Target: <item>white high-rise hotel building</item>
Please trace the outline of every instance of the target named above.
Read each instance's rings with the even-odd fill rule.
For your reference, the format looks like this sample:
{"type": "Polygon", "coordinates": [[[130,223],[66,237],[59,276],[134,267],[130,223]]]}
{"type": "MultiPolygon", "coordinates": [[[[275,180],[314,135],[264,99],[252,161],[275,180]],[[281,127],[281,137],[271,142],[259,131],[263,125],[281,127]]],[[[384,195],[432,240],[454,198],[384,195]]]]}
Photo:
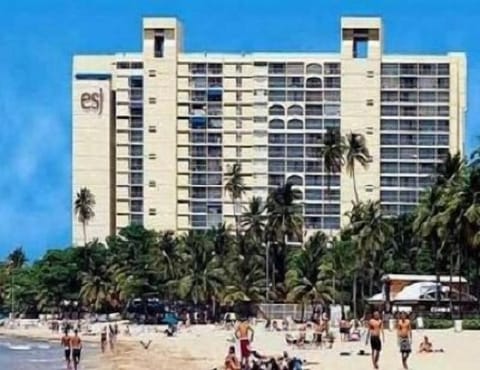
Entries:
{"type": "MultiPolygon", "coordinates": [[[[358,168],[356,176],[360,199],[380,199],[385,213],[392,214],[408,213],[417,203],[421,190],[430,184],[436,167],[448,151],[463,151],[466,102],[466,56],[460,52],[437,55],[384,55],[383,50],[383,28],[380,18],[342,18],[340,53],[187,53],[182,50],[182,27],[175,18],[145,18],[143,24],[143,50],[138,53],[122,53],[104,56],[92,55],[75,56],[73,71],[73,197],[81,187],[88,187],[96,197],[95,218],[89,223],[89,237],[102,239],[131,223],[142,224],[149,229],[182,231],[209,228],[223,221],[234,224],[232,203],[223,190],[224,177],[231,165],[240,160],[249,190],[245,200],[254,195],[266,197],[270,189],[288,181],[298,185],[303,194],[305,228],[307,232],[319,229],[339,229],[353,199],[352,179],[344,172],[333,176],[330,198],[325,198],[326,178],[319,148],[327,128],[339,128],[343,135],[352,132],[364,134],[372,159],[368,171],[358,168]]],[[[81,226],[74,216],[72,223],[74,243],[83,243],[81,226]]]]}

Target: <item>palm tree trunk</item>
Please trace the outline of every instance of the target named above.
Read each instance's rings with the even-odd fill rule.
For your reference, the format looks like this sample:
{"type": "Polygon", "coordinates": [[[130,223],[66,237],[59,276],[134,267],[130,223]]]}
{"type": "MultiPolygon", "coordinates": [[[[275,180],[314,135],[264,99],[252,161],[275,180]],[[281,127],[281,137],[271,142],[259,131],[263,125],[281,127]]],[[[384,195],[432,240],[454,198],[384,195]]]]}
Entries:
{"type": "Polygon", "coordinates": [[[458,299],[458,303],[459,315],[461,321],[463,317],[462,302],[462,278],[461,280],[462,272],[462,251],[461,244],[462,243],[458,242],[458,281],[459,283],[458,288],[458,292],[459,296],[458,299]]]}
{"type": "Polygon", "coordinates": [[[86,227],[86,223],[84,220],[82,223],[83,230],[84,244],[85,247],[87,244],[87,240],[86,227]]]}
{"type": "Polygon", "coordinates": [[[433,237],[434,256],[434,260],[436,277],[436,304],[438,308],[440,306],[441,294],[440,276],[439,257],[438,238],[435,234],[433,237]]]}
{"type": "Polygon", "coordinates": [[[359,203],[359,198],[356,183],[355,172],[353,168],[352,173],[353,186],[355,198],[356,203],[359,203]]]}
{"type": "Polygon", "coordinates": [[[237,200],[233,198],[232,197],[233,211],[235,221],[235,225],[237,244],[239,240],[239,229],[237,211],[237,200]]]}
{"type": "Polygon", "coordinates": [[[357,297],[357,273],[356,268],[353,275],[352,294],[353,308],[353,312],[354,318],[357,318],[357,297]]]}

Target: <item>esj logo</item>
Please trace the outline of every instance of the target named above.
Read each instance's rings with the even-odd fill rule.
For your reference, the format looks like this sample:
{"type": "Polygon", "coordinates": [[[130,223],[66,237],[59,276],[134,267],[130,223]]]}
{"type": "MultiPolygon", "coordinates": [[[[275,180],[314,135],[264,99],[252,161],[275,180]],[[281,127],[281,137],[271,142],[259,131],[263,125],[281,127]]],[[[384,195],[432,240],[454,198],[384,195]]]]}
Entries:
{"type": "Polygon", "coordinates": [[[81,108],[85,110],[96,112],[100,115],[102,114],[103,108],[104,97],[103,90],[101,87],[98,92],[90,93],[86,92],[82,94],[80,100],[81,108]]]}

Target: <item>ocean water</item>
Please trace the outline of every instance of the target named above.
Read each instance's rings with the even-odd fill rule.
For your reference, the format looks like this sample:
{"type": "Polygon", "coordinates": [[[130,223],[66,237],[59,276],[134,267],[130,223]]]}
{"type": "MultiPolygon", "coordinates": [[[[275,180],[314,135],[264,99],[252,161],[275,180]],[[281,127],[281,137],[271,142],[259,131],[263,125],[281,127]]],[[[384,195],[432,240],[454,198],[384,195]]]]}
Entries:
{"type": "MultiPolygon", "coordinates": [[[[64,360],[64,352],[59,342],[31,341],[13,338],[4,337],[0,337],[0,370],[66,370],[66,364],[64,360]]],[[[94,349],[86,346],[83,351],[94,351],[94,349]]],[[[80,362],[80,369],[82,368],[80,362]]]]}

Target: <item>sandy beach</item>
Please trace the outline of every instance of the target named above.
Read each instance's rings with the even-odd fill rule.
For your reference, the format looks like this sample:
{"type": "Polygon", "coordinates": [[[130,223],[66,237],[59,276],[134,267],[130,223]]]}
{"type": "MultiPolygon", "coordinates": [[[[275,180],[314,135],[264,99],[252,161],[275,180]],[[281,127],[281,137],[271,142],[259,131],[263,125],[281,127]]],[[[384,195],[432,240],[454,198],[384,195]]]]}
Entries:
{"type": "MultiPolygon", "coordinates": [[[[97,355],[84,354],[82,365],[84,370],[153,370],[174,369],[207,370],[221,367],[232,333],[214,326],[198,326],[181,330],[176,337],[170,338],[161,333],[149,332],[152,328],[132,328],[132,337],[120,336],[116,352],[97,355]],[[145,342],[152,340],[151,345],[147,351],[139,344],[140,339],[145,342]]],[[[263,354],[272,355],[280,355],[284,349],[291,354],[314,363],[305,367],[312,370],[370,370],[372,367],[369,356],[359,356],[355,354],[361,349],[370,350],[362,343],[342,343],[337,339],[332,349],[303,348],[286,347],[283,332],[268,332],[258,325],[253,348],[263,354]],[[342,351],[352,352],[352,356],[339,356],[342,351]]],[[[413,348],[417,348],[424,335],[428,335],[435,348],[443,348],[446,353],[426,354],[412,354],[410,361],[410,368],[428,370],[454,369],[469,370],[478,369],[478,348],[480,348],[480,332],[468,331],[456,333],[452,330],[414,331],[413,348]]],[[[386,341],[380,362],[380,369],[402,369],[394,332],[386,331],[386,341]]],[[[1,329],[0,334],[21,336],[47,340],[58,340],[58,336],[53,335],[44,329],[1,329]]],[[[84,340],[98,342],[98,337],[83,336],[84,340]]]]}

